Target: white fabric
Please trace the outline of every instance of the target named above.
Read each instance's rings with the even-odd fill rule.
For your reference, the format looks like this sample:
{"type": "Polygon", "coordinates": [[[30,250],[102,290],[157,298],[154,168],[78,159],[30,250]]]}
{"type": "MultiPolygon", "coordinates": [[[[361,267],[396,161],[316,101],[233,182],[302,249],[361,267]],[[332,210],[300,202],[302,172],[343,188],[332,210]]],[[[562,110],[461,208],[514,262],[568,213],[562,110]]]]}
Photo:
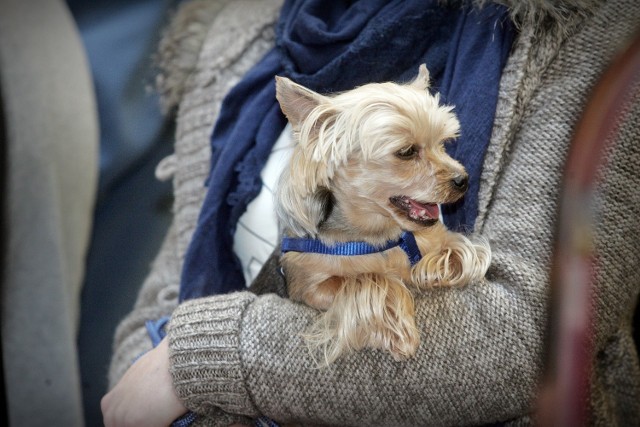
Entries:
{"type": "Polygon", "coordinates": [[[240,260],[247,285],[253,281],[273,251],[278,241],[278,229],[274,203],[274,192],[282,170],[287,163],[292,153],[293,145],[290,125],[287,125],[275,144],[264,168],[261,174],[263,185],[259,195],[248,205],[247,210],[240,218],[234,237],[234,251],[240,260]]]}

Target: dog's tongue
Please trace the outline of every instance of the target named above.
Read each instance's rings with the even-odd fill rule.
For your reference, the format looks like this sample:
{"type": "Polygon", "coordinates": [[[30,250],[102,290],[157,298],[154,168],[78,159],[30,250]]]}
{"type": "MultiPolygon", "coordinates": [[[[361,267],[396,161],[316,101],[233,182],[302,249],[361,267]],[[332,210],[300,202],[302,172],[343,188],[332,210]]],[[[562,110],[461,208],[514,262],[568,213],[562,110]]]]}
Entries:
{"type": "Polygon", "coordinates": [[[439,215],[439,209],[437,204],[423,204],[416,201],[412,199],[408,199],[408,201],[411,206],[409,213],[410,216],[415,219],[438,219],[439,215]]]}

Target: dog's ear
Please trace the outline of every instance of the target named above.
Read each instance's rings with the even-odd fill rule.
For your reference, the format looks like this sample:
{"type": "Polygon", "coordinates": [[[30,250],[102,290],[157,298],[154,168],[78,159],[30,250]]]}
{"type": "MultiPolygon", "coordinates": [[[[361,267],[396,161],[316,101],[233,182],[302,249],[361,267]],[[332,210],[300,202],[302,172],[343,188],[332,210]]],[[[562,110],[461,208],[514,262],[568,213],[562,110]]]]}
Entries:
{"type": "Polygon", "coordinates": [[[295,235],[302,236],[306,235],[315,237],[322,225],[331,214],[335,201],[330,189],[316,183],[305,183],[303,178],[290,168],[283,171],[275,195],[276,212],[281,226],[292,231],[295,235]]]}
{"type": "Polygon", "coordinates": [[[299,131],[301,124],[313,109],[322,103],[327,101],[325,97],[303,86],[296,83],[285,77],[276,76],[276,97],[280,105],[283,112],[291,124],[295,131],[299,131]]]}
{"type": "Polygon", "coordinates": [[[417,77],[411,82],[411,86],[415,87],[421,90],[425,90],[429,88],[430,84],[429,81],[430,75],[429,77],[429,72],[425,64],[421,64],[419,67],[419,72],[417,77]]]}
{"type": "Polygon", "coordinates": [[[319,187],[313,196],[312,208],[310,209],[313,211],[311,216],[314,218],[317,228],[321,229],[323,225],[329,217],[335,204],[335,199],[333,194],[327,187],[319,187]]]}
{"type": "Polygon", "coordinates": [[[330,98],[324,96],[282,77],[276,77],[276,96],[284,113],[294,129],[294,138],[300,143],[295,146],[289,166],[282,174],[276,197],[276,208],[281,224],[298,235],[317,235],[319,226],[326,220],[333,206],[333,197],[329,189],[331,176],[338,162],[331,148],[335,146],[331,137],[320,140],[319,134],[331,134],[332,124],[337,113],[330,98]]]}

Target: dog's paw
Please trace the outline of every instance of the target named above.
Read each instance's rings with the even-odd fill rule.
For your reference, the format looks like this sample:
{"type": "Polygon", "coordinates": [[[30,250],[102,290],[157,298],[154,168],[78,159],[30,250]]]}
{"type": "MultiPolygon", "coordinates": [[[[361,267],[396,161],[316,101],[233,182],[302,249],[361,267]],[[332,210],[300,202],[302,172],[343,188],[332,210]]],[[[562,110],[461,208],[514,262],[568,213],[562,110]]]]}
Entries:
{"type": "Polygon", "coordinates": [[[411,273],[413,283],[420,287],[445,286],[462,286],[483,280],[491,260],[491,251],[487,242],[483,238],[472,241],[464,235],[450,232],[449,239],[435,251],[426,252],[420,262],[413,267],[411,273]]]}
{"type": "Polygon", "coordinates": [[[388,350],[396,362],[406,360],[414,356],[419,346],[420,340],[419,333],[414,320],[413,316],[410,317],[399,318],[394,322],[391,328],[383,329],[379,331],[372,331],[372,335],[370,339],[370,347],[388,350]]]}
{"type": "Polygon", "coordinates": [[[320,314],[316,321],[303,336],[314,357],[318,356],[324,362],[320,364],[328,365],[345,354],[365,348],[375,348],[387,351],[397,360],[404,360],[415,355],[419,344],[419,333],[415,323],[413,297],[400,278],[373,274],[365,274],[347,278],[326,312],[320,314]]]}
{"type": "Polygon", "coordinates": [[[332,276],[322,282],[309,287],[305,291],[302,300],[305,304],[319,310],[326,311],[332,304],[336,295],[339,291],[343,284],[343,278],[334,276],[332,276]]]}

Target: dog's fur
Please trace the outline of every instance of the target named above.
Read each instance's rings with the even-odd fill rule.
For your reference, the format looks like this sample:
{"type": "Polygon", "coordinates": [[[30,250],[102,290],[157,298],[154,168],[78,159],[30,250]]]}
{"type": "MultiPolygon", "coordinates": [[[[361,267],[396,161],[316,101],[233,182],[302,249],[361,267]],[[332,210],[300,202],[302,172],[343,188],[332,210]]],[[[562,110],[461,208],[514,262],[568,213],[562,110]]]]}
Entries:
{"type": "Polygon", "coordinates": [[[398,246],[378,254],[350,256],[330,256],[311,253],[286,252],[281,259],[291,298],[323,311],[318,320],[306,335],[307,342],[313,347],[324,349],[324,360],[329,363],[348,351],[368,347],[388,349],[397,360],[415,355],[419,342],[419,332],[415,324],[412,291],[431,286],[459,286],[482,280],[490,262],[490,249],[484,241],[473,242],[461,234],[448,231],[438,219],[438,204],[455,202],[462,197],[467,186],[467,175],[462,165],[446,154],[444,144],[458,135],[459,125],[452,108],[439,105],[439,96],[428,93],[429,77],[426,66],[422,65],[415,81],[403,85],[392,83],[370,84],[332,96],[323,96],[284,78],[276,77],[277,98],[293,129],[296,143],[289,166],[282,174],[276,197],[277,212],[285,235],[317,238],[326,244],[350,241],[361,241],[380,246],[399,237],[404,230],[413,232],[423,257],[413,268],[406,255],[398,246]]]}

